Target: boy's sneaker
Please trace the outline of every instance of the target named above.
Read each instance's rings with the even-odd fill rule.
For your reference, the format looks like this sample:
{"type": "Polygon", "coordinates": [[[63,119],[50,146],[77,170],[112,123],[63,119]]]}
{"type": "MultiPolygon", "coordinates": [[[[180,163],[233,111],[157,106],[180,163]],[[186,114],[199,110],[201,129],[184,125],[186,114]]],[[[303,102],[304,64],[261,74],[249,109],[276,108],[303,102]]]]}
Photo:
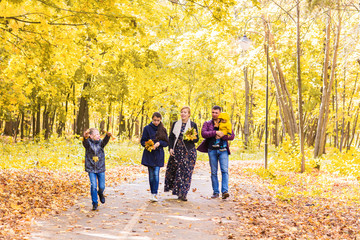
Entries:
{"type": "Polygon", "coordinates": [[[98,204],[99,203],[93,203],[93,208],[92,209],[93,211],[97,210],[98,204]]]}
{"type": "Polygon", "coordinates": [[[213,198],[218,198],[219,197],[219,193],[214,193],[211,197],[211,198],[215,199],[213,198]]]}
{"type": "Polygon", "coordinates": [[[222,199],[225,199],[229,197],[230,196],[228,192],[224,192],[222,195],[222,199]]]}
{"type": "Polygon", "coordinates": [[[156,194],[152,194],[151,198],[150,199],[151,202],[158,202],[157,195],[156,194]]]}
{"type": "Polygon", "coordinates": [[[99,195],[98,193],[100,201],[103,205],[105,203],[105,199],[104,195],[99,193],[99,195]]]}

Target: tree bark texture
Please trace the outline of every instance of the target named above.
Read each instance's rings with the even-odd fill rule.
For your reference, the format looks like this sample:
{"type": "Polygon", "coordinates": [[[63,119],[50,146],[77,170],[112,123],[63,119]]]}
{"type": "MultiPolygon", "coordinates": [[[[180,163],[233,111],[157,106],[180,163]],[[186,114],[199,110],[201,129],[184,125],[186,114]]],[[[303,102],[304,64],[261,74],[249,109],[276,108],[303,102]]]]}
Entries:
{"type": "MultiPolygon", "coordinates": [[[[78,135],[82,135],[82,134],[85,130],[89,128],[89,113],[88,102],[87,98],[85,94],[82,94],[81,98],[80,99],[80,104],[78,113],[77,117],[76,126],[76,134],[78,135]]],[[[83,93],[84,93],[86,89],[90,84],[91,79],[91,75],[88,75],[87,80],[84,84],[83,87],[83,93]]]]}
{"type": "Polygon", "coordinates": [[[323,91],[320,108],[316,135],[314,153],[314,157],[318,157],[325,153],[326,136],[326,132],[329,113],[329,104],[333,83],[334,83],[338,52],[339,44],[341,29],[341,21],[340,17],[337,29],[336,38],[334,44],[334,50],[331,71],[329,82],[328,81],[328,69],[330,64],[329,60],[330,58],[330,42],[331,20],[331,13],[329,10],[326,32],[325,53],[325,57],[323,73],[323,91]]]}

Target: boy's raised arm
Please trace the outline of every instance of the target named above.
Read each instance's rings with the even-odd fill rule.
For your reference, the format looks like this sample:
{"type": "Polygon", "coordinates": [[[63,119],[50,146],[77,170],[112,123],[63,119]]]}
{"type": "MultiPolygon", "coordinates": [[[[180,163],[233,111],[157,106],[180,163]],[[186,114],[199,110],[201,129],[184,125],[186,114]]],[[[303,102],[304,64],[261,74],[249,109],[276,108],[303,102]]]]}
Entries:
{"type": "Polygon", "coordinates": [[[106,134],[104,138],[101,142],[101,147],[104,148],[108,143],[110,139],[110,137],[113,135],[109,132],[107,133],[106,134]]]}
{"type": "Polygon", "coordinates": [[[90,131],[88,130],[86,130],[83,135],[83,139],[82,143],[85,148],[88,148],[90,146],[88,140],[88,139],[90,135],[90,131]]]}

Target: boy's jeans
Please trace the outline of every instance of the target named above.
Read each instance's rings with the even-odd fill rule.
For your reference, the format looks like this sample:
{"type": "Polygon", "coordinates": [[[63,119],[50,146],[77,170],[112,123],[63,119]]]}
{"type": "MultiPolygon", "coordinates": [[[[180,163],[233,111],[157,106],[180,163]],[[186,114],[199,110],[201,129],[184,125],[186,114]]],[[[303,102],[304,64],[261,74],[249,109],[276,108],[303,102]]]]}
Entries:
{"type": "Polygon", "coordinates": [[[211,177],[213,192],[215,194],[219,194],[219,183],[217,173],[218,168],[218,164],[220,164],[220,168],[222,175],[222,179],[221,192],[223,193],[228,192],[228,183],[229,179],[228,168],[228,151],[212,150],[209,149],[208,153],[209,157],[209,161],[211,169],[211,177]]]}
{"type": "Polygon", "coordinates": [[[219,145],[220,148],[226,148],[227,146],[227,142],[223,140],[219,139],[216,139],[214,146],[215,145],[219,145]]]}
{"type": "Polygon", "coordinates": [[[89,176],[91,185],[91,196],[93,204],[97,204],[98,202],[98,194],[103,194],[105,187],[105,172],[97,173],[95,173],[89,172],[89,176]],[[99,190],[97,190],[97,181],[99,185],[99,190]]]}
{"type": "Polygon", "coordinates": [[[154,167],[148,166],[149,180],[151,192],[152,194],[156,194],[158,193],[159,179],[159,175],[160,167],[156,166],[154,167]]]}

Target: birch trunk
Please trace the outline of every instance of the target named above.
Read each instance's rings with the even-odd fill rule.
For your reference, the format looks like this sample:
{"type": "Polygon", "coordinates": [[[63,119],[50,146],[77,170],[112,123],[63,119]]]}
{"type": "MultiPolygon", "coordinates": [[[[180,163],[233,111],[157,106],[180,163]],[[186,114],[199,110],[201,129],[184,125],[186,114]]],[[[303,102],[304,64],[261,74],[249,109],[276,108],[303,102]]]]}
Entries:
{"type": "Polygon", "coordinates": [[[326,29],[325,52],[324,62],[323,73],[323,93],[322,95],[320,108],[318,121],[315,140],[314,155],[314,157],[318,157],[318,156],[322,155],[323,151],[321,150],[323,149],[322,144],[322,139],[325,138],[326,130],[326,126],[324,126],[325,119],[326,105],[328,105],[327,93],[327,89],[330,84],[328,84],[328,72],[330,53],[330,42],[331,20],[331,11],[329,11],[328,16],[326,29]]]}

